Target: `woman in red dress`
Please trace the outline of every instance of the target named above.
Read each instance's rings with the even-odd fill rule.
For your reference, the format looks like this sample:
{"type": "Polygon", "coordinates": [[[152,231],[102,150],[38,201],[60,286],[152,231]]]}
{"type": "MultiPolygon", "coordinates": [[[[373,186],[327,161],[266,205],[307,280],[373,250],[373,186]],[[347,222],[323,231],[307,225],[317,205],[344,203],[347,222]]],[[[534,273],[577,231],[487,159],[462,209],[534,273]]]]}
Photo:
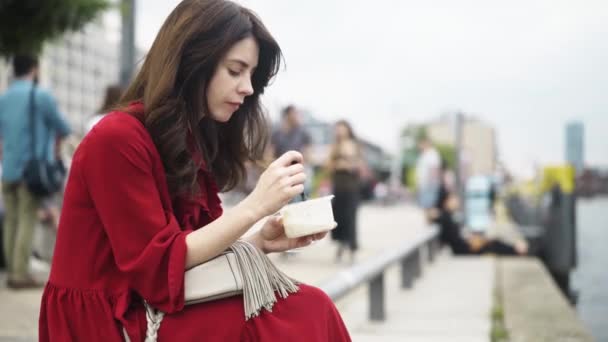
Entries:
{"type": "MultiPolygon", "coordinates": [[[[200,304],[184,306],[184,271],[209,260],[224,251],[260,219],[275,212],[303,191],[304,175],[301,154],[291,151],[281,156],[269,166],[250,195],[232,209],[223,213],[217,192],[232,188],[244,178],[246,160],[260,160],[267,140],[267,123],[258,98],[280,66],[281,54],[279,46],[260,21],[250,10],[225,0],[184,0],[167,18],[135,79],[125,93],[120,108],[104,117],[83,140],[74,157],[68,181],[50,278],[43,295],[39,323],[40,341],[144,341],[146,334],[146,314],[143,301],[166,313],[158,332],[158,341],[349,341],[350,337],[333,303],[321,290],[302,284],[298,292],[278,301],[271,312],[264,310],[256,317],[245,320],[242,295],[200,304]]],[[[325,234],[290,239],[285,236],[281,222],[273,217],[247,240],[265,252],[278,252],[307,245],[325,234]]]]}

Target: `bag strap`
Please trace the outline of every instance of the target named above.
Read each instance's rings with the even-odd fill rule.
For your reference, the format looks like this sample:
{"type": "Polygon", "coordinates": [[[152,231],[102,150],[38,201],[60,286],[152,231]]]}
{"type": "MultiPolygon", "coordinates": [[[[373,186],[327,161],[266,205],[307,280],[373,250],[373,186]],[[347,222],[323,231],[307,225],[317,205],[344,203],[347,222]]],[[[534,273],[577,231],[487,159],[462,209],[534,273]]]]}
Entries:
{"type": "MultiPolygon", "coordinates": [[[[36,144],[35,115],[36,109],[35,92],[38,84],[37,80],[34,80],[30,92],[29,110],[30,130],[31,135],[32,139],[31,144],[31,159],[33,160],[37,159],[36,154],[36,144]]],[[[48,148],[48,139],[44,143],[43,152],[42,160],[46,157],[44,157],[48,148]]]]}
{"type": "Polygon", "coordinates": [[[29,118],[31,138],[31,159],[36,159],[35,149],[36,145],[35,118],[35,112],[36,108],[35,101],[35,90],[38,83],[34,81],[31,88],[30,92],[29,101],[29,118]]]}
{"type": "Polygon", "coordinates": [[[144,304],[146,311],[147,326],[146,333],[145,342],[156,342],[159,328],[162,321],[164,317],[164,312],[157,310],[152,307],[144,300],[144,304]]]}

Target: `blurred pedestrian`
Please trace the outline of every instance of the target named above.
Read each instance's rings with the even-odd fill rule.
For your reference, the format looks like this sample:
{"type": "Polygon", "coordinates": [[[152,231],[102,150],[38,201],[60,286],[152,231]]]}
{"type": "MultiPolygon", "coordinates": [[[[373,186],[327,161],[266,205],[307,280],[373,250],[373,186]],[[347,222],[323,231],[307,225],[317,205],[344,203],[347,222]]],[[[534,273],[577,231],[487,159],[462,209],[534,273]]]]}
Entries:
{"type": "Polygon", "coordinates": [[[122,86],[118,85],[111,85],[106,88],[105,95],[102,106],[99,109],[88,121],[86,125],[84,134],[88,133],[104,116],[118,104],[123,92],[122,86]]]}
{"type": "Polygon", "coordinates": [[[311,141],[310,135],[302,125],[299,110],[293,105],[287,105],[282,111],[280,125],[273,132],[271,140],[273,152],[275,158],[291,150],[298,151],[307,157],[311,141]]]}
{"type": "MultiPolygon", "coordinates": [[[[3,226],[5,214],[4,205],[3,200],[1,195],[0,198],[0,270],[2,270],[6,269],[6,260],[5,256],[4,239],[4,228],[3,226]]],[[[1,177],[1,162],[0,164],[0,179],[1,177]]],[[[0,153],[1,151],[1,145],[0,147],[0,153]]],[[[0,158],[1,160],[1,155],[0,158]]]]}
{"type": "Polygon", "coordinates": [[[363,160],[359,143],[350,124],[344,120],[339,120],[334,127],[334,141],[331,147],[327,168],[332,180],[334,198],[332,202],[334,215],[337,225],[335,229],[331,231],[331,236],[338,244],[335,261],[339,262],[347,249],[350,253],[350,263],[354,262],[355,253],[358,248],[357,235],[357,213],[360,197],[360,172],[362,168],[363,160]]]}
{"type": "Polygon", "coordinates": [[[309,193],[310,187],[310,181],[312,180],[311,169],[309,168],[310,162],[310,155],[311,139],[310,135],[302,124],[299,110],[293,105],[288,105],[282,111],[280,123],[271,135],[271,153],[275,159],[291,150],[300,152],[304,156],[306,172],[309,176],[305,185],[305,191],[309,193]]]}
{"type": "MultiPolygon", "coordinates": [[[[292,283],[261,255],[310,245],[313,240],[323,238],[325,233],[288,239],[280,218],[272,215],[304,190],[303,156],[297,151],[288,151],[270,164],[251,193],[228,211],[223,212],[218,192],[232,189],[243,179],[246,160],[259,160],[264,152],[268,134],[266,117],[259,98],[280,67],[282,54],[278,44],[254,12],[231,1],[219,0],[184,0],[179,3],[163,24],[150,49],[140,70],[125,92],[120,105],[96,125],[79,146],[74,157],[63,204],[51,274],[42,298],[39,326],[40,341],[173,341],[350,341],[348,333],[334,304],[321,290],[302,283],[289,296],[285,287],[292,283]],[[186,285],[198,286],[185,280],[186,271],[221,255],[237,242],[250,252],[238,254],[246,288],[250,291],[220,299],[203,296],[203,303],[185,302],[186,285]],[[262,284],[269,278],[282,281],[282,296],[262,284]],[[260,230],[244,236],[255,223],[270,215],[260,230]],[[260,296],[245,303],[244,294],[252,292],[260,296]],[[259,301],[271,304],[272,314],[259,305],[259,301]],[[277,302],[268,302],[270,295],[277,302]]],[[[221,287],[222,279],[210,278],[202,286],[221,287]]],[[[220,269],[229,279],[234,275],[230,269],[220,269]]]]}
{"type": "Polygon", "coordinates": [[[439,154],[429,138],[425,135],[420,138],[418,143],[419,153],[416,164],[416,178],[418,202],[428,215],[429,209],[433,208],[437,200],[440,183],[440,167],[441,159],[439,154]]]}
{"type": "Polygon", "coordinates": [[[527,255],[528,251],[527,242],[519,241],[512,245],[503,242],[495,239],[488,239],[480,234],[472,234],[465,236],[462,231],[462,226],[455,218],[455,214],[460,208],[460,202],[454,192],[447,184],[447,178],[449,171],[445,165],[445,163],[441,163],[440,181],[436,203],[433,208],[428,210],[429,219],[438,225],[440,230],[439,238],[441,243],[448,246],[454,255],[480,255],[485,254],[508,255],[527,255]]]}
{"type": "MultiPolygon", "coordinates": [[[[278,126],[273,132],[271,138],[270,153],[274,159],[291,150],[300,152],[304,156],[305,164],[305,172],[308,176],[304,186],[304,192],[309,194],[312,177],[312,171],[310,167],[309,154],[310,150],[311,138],[307,131],[302,125],[299,110],[293,105],[288,105],[282,110],[280,122],[278,126]]],[[[281,254],[282,259],[286,261],[293,254],[290,250],[281,254]]],[[[294,198],[295,202],[300,198],[294,198]]]]}
{"type": "Polygon", "coordinates": [[[24,182],[24,174],[26,166],[31,160],[55,160],[58,156],[61,141],[69,134],[70,128],[59,111],[55,100],[47,90],[37,87],[39,70],[37,58],[25,55],[13,56],[13,66],[16,79],[0,98],[0,135],[2,139],[2,192],[5,208],[3,236],[4,248],[8,274],[7,281],[8,287],[15,289],[36,287],[41,285],[31,275],[28,268],[32,247],[33,234],[36,223],[38,210],[42,199],[33,193],[24,182]]]}

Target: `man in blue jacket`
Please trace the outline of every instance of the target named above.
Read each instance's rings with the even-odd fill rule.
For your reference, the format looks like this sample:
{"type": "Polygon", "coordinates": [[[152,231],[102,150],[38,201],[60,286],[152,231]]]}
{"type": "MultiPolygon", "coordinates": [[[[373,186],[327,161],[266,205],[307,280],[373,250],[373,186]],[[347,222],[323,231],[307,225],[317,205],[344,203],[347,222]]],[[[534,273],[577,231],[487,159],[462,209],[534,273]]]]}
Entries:
{"type": "Polygon", "coordinates": [[[30,102],[32,98],[35,102],[34,123],[36,137],[33,149],[36,156],[41,159],[54,160],[60,141],[69,134],[70,128],[60,113],[55,100],[48,91],[36,87],[38,76],[38,60],[30,56],[18,55],[13,58],[13,66],[16,79],[0,98],[0,137],[2,144],[2,192],[5,208],[5,214],[3,228],[3,246],[7,267],[7,287],[15,289],[30,288],[40,286],[29,273],[28,265],[31,253],[33,233],[37,218],[37,211],[41,200],[29,191],[23,181],[24,168],[32,158],[32,123],[30,119],[30,102]],[[34,97],[30,95],[34,90],[34,97]]]}

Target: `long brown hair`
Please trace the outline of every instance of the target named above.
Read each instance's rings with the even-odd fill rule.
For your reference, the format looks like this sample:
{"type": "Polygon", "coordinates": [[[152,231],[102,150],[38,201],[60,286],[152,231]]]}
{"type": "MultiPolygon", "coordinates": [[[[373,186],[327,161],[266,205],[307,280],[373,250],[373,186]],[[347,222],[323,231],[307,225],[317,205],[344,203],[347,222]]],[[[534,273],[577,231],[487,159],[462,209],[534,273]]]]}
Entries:
{"type": "Polygon", "coordinates": [[[347,137],[355,142],[359,141],[358,140],[350,123],[347,121],[343,119],[339,120],[334,124],[334,127],[341,126],[345,127],[349,136],[347,137]]]}
{"type": "MultiPolygon", "coordinates": [[[[361,146],[355,134],[351,124],[347,120],[342,119],[337,121],[334,125],[334,127],[342,126],[346,128],[348,137],[346,139],[352,140],[355,145],[357,149],[357,154],[361,156],[361,146]]],[[[330,157],[333,161],[337,157],[339,150],[340,142],[336,137],[330,151],[330,157]]]]}
{"type": "Polygon", "coordinates": [[[174,196],[187,192],[196,192],[197,172],[201,165],[192,158],[192,149],[201,154],[206,168],[213,174],[221,189],[226,190],[232,189],[246,177],[244,164],[248,160],[260,160],[268,142],[267,115],[260,103],[259,98],[264,89],[279,70],[282,58],[280,47],[257,16],[250,10],[230,1],[222,0],[184,0],[176,7],[163,24],[138,74],[121,100],[123,108],[133,101],[142,101],[145,109],[145,124],[162,158],[170,192],[174,196]],[[247,37],[253,37],[260,47],[258,65],[252,76],[253,94],[245,98],[244,102],[227,123],[219,123],[210,118],[205,95],[208,84],[222,58],[235,43],[247,37]]]}

